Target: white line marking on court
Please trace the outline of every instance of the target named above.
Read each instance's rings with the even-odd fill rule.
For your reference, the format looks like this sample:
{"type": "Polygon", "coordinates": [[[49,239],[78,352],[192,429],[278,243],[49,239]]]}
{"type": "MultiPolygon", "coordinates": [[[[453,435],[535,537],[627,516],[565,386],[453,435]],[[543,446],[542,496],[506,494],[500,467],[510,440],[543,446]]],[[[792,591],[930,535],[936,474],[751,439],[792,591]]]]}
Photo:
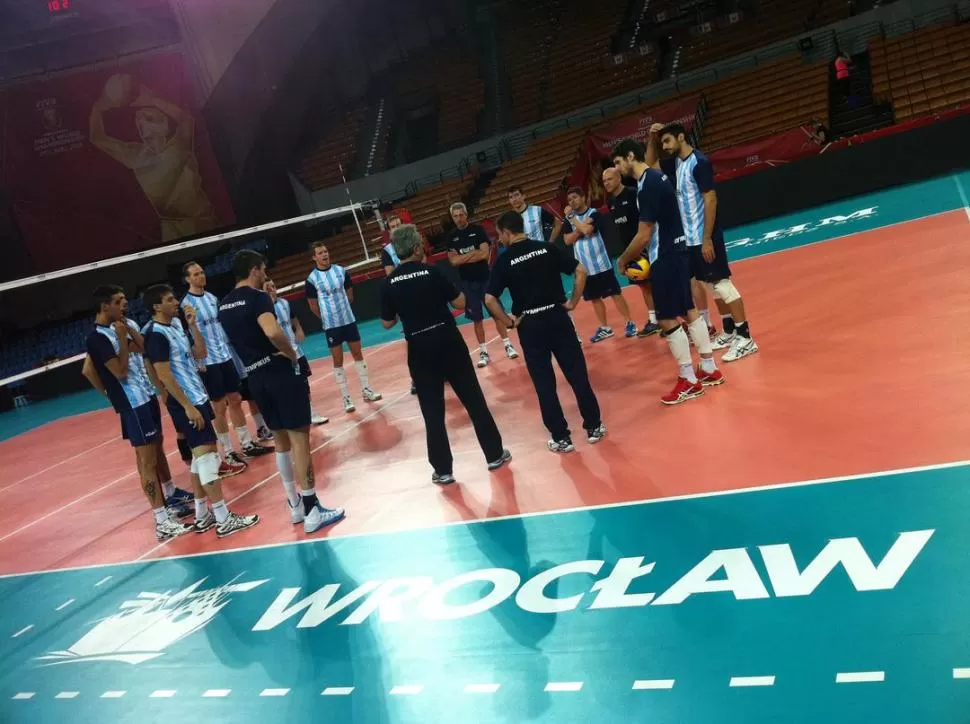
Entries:
{"type": "Polygon", "coordinates": [[[775,685],[775,675],[769,676],[732,677],[728,685],[733,688],[742,687],[769,687],[775,685]]]}
{"type": "Polygon", "coordinates": [[[114,442],[119,438],[113,437],[83,451],[60,461],[5,486],[0,488],[0,493],[38,476],[48,472],[53,469],[92,452],[110,443],[114,442]]]}
{"type": "Polygon", "coordinates": [[[885,681],[885,672],[881,671],[870,671],[868,672],[851,672],[837,673],[836,678],[836,683],[877,683],[885,681]]]}
{"type": "Polygon", "coordinates": [[[970,679],[970,668],[953,668],[953,679],[970,679]]]}
{"type": "Polygon", "coordinates": [[[491,694],[495,693],[499,690],[500,686],[499,684],[469,684],[464,687],[464,692],[472,694],[491,694]]]}
{"type": "MultiPolygon", "coordinates": [[[[343,534],[326,540],[385,537],[411,533],[415,531],[447,529],[458,526],[487,525],[504,520],[517,520],[573,513],[642,506],[782,490],[900,475],[970,466],[970,459],[953,462],[802,481],[789,482],[720,491],[709,491],[630,502],[617,502],[598,505],[538,511],[481,519],[436,523],[392,530],[343,534]]],[[[172,561],[238,552],[269,549],[316,543],[324,539],[315,536],[304,540],[222,549],[196,553],[167,556],[158,560],[172,561]]],[[[0,580],[11,578],[34,576],[71,571],[123,567],[137,564],[152,551],[133,561],[93,564],[19,573],[0,574],[0,580]]]]}
{"type": "Polygon", "coordinates": [[[390,695],[419,695],[424,689],[423,685],[395,685],[390,691],[390,695]]]}
{"type": "Polygon", "coordinates": [[[545,685],[544,692],[577,692],[581,690],[584,682],[550,682],[545,685]]]}
{"type": "Polygon", "coordinates": [[[150,698],[171,698],[175,696],[176,692],[175,690],[158,690],[153,692],[150,696],[150,698]]]}
{"type": "Polygon", "coordinates": [[[291,689],[285,688],[275,688],[269,689],[269,688],[264,690],[260,693],[260,697],[283,697],[287,696],[291,689]]]}
{"type": "Polygon", "coordinates": [[[11,636],[11,638],[17,638],[31,630],[34,626],[33,624],[29,624],[11,636]]]}
{"type": "Polygon", "coordinates": [[[354,691],[354,687],[326,687],[320,694],[324,696],[348,696],[354,691]]]}
{"type": "Polygon", "coordinates": [[[100,698],[105,699],[117,699],[122,698],[126,695],[127,691],[107,691],[102,694],[100,698]]]}
{"type": "Polygon", "coordinates": [[[229,689],[211,689],[213,690],[208,690],[203,693],[203,698],[222,698],[226,697],[230,694],[231,690],[229,689]]]}
{"type": "Polygon", "coordinates": [[[673,688],[675,684],[675,679],[667,679],[665,680],[640,680],[634,681],[632,688],[634,690],[668,690],[673,688]]]}
{"type": "Polygon", "coordinates": [[[66,608],[76,601],[72,598],[66,601],[56,608],[55,611],[60,611],[66,608]]]}
{"type": "Polygon", "coordinates": [[[969,202],[961,181],[958,174],[954,174],[952,178],[954,179],[962,204],[964,210],[969,220],[970,220],[970,202],[969,202]]]}
{"type": "Polygon", "coordinates": [[[58,693],[55,697],[55,699],[73,699],[79,697],[79,692],[75,691],[65,691],[58,693]]]}
{"type": "Polygon", "coordinates": [[[113,576],[109,575],[103,578],[95,584],[95,587],[99,587],[105,583],[112,579],[113,576]]]}
{"type": "Polygon", "coordinates": [[[16,694],[11,698],[14,700],[28,700],[34,698],[35,694],[34,692],[21,692],[16,694]]]}

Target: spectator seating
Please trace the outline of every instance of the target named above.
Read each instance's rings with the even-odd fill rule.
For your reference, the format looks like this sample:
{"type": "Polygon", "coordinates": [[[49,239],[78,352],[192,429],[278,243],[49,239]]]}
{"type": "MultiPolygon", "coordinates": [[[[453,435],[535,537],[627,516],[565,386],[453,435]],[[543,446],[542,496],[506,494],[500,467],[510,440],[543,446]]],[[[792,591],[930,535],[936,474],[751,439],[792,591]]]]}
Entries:
{"type": "Polygon", "coordinates": [[[330,124],[323,138],[310,153],[305,156],[297,174],[302,183],[312,190],[338,185],[342,182],[339,165],[340,163],[348,177],[356,159],[358,138],[367,113],[367,104],[357,104],[341,114],[337,114],[337,120],[330,124]]]}
{"type": "Polygon", "coordinates": [[[509,80],[511,95],[511,127],[523,127],[541,121],[540,104],[548,51],[555,44],[558,33],[559,6],[556,0],[537,0],[529,3],[507,5],[506,13],[500,24],[504,63],[509,80]]]}
{"type": "Polygon", "coordinates": [[[951,109],[970,102],[970,24],[928,27],[899,37],[873,39],[869,47],[874,94],[878,100],[889,100],[894,107],[896,120],[903,121],[951,109]]]}

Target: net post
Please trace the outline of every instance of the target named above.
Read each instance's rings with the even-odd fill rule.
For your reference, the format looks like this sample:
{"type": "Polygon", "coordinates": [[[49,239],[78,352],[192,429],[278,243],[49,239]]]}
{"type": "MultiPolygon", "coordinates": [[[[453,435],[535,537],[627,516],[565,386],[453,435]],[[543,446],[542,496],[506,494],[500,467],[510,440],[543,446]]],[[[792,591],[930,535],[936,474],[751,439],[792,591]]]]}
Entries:
{"type": "Polygon", "coordinates": [[[352,212],[353,216],[361,241],[364,253],[364,261],[370,261],[370,257],[362,227],[357,215],[356,210],[352,198],[350,189],[345,176],[342,164],[338,160],[338,165],[344,186],[352,212]]]}

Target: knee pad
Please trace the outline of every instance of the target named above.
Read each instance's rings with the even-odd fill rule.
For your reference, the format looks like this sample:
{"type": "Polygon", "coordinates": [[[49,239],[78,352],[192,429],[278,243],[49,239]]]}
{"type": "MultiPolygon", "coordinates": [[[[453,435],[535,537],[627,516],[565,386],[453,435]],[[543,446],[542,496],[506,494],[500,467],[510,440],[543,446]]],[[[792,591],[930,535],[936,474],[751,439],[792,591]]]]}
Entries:
{"type": "Polygon", "coordinates": [[[712,285],[715,298],[729,304],[741,298],[741,294],[730,279],[722,279],[712,285]]]}
{"type": "Polygon", "coordinates": [[[177,446],[182,460],[187,463],[191,463],[193,459],[191,449],[186,439],[184,438],[177,438],[177,446]]]}
{"type": "Polygon", "coordinates": [[[219,471],[221,460],[217,452],[210,452],[201,456],[194,461],[197,465],[197,471],[202,485],[210,485],[219,480],[219,471]]]}

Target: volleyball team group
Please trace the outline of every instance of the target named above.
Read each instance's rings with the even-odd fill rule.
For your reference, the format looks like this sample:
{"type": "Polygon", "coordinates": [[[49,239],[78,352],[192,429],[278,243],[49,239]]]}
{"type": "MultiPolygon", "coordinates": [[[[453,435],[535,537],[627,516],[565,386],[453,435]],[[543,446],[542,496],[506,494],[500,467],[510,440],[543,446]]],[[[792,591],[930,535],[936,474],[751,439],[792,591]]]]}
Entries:
{"type": "MultiPolygon", "coordinates": [[[[599,325],[590,342],[597,343],[614,336],[604,301],[609,297],[624,320],[626,337],[658,335],[666,342],[679,370],[674,387],[660,399],[666,406],[684,403],[725,382],[713,351],[727,350],[720,361],[733,362],[757,352],[739,291],[733,283],[718,215],[713,166],[704,154],[691,147],[681,124],[653,125],[645,144],[631,138],[618,143],[602,176],[612,223],[624,249],[614,265],[603,236],[608,224],[605,212],[589,207],[585,190],[569,188],[562,219],[526,201],[519,187],[508,191],[510,209],[495,221],[500,248],[492,263],[492,242],[482,227],[470,223],[464,204],[452,204],[448,255],[460,283],[425,261],[425,246],[419,230],[393,216],[388,219],[390,238],[381,255],[387,274],[381,287],[380,319],[388,330],[400,322],[407,342],[411,385],[424,417],[432,482],[445,486],[456,481],[445,419],[444,387],[447,383],[467,411],[489,470],[497,470],[511,459],[480,386],[471,357],[452,310],[463,310],[474,325],[479,368],[490,364],[484,327],[484,307],[489,310],[508,358],[520,356],[508,333],[515,329],[553,453],[570,453],[576,448],[557,393],[554,359],[576,397],[587,441],[594,445],[607,435],[571,311],[584,299],[593,305],[599,325]],[[623,297],[615,267],[640,288],[649,321],[639,330],[623,297]],[[708,312],[708,292],[713,295],[723,326],[718,333],[708,312]],[[561,236],[572,255],[548,242],[561,236]],[[571,295],[566,296],[562,275],[573,277],[571,295]],[[510,311],[500,302],[505,291],[512,297],[510,311]],[[695,367],[690,344],[697,348],[700,363],[695,367]]],[[[128,317],[128,301],[121,286],[104,285],[95,291],[98,310],[82,372],[119,415],[122,435],[133,446],[141,487],[150,504],[158,541],[214,529],[220,539],[258,524],[260,517],[230,511],[220,481],[245,471],[251,458],[274,454],[292,523],[311,534],[344,518],[344,509],[324,506],[317,496],[308,429],[328,420],[312,409],[303,328],[267,273],[266,257],[245,249],[232,259],[236,287],[220,300],[207,290],[204,267],[192,261],[182,267],[187,293],[180,299],[169,284],[152,285],[141,295],[151,319],[142,326],[128,317]],[[161,409],[164,405],[174,424],[180,456],[189,469],[192,491],[176,487],[163,446],[161,409]],[[244,404],[256,426],[250,434],[244,404]]],[[[322,322],[345,412],[356,410],[344,365],[344,346],[350,350],[363,401],[373,404],[383,397],[371,387],[352,304],[354,291],[349,272],[331,261],[325,242],[311,246],[314,267],[304,285],[309,308],[322,322]]]]}

